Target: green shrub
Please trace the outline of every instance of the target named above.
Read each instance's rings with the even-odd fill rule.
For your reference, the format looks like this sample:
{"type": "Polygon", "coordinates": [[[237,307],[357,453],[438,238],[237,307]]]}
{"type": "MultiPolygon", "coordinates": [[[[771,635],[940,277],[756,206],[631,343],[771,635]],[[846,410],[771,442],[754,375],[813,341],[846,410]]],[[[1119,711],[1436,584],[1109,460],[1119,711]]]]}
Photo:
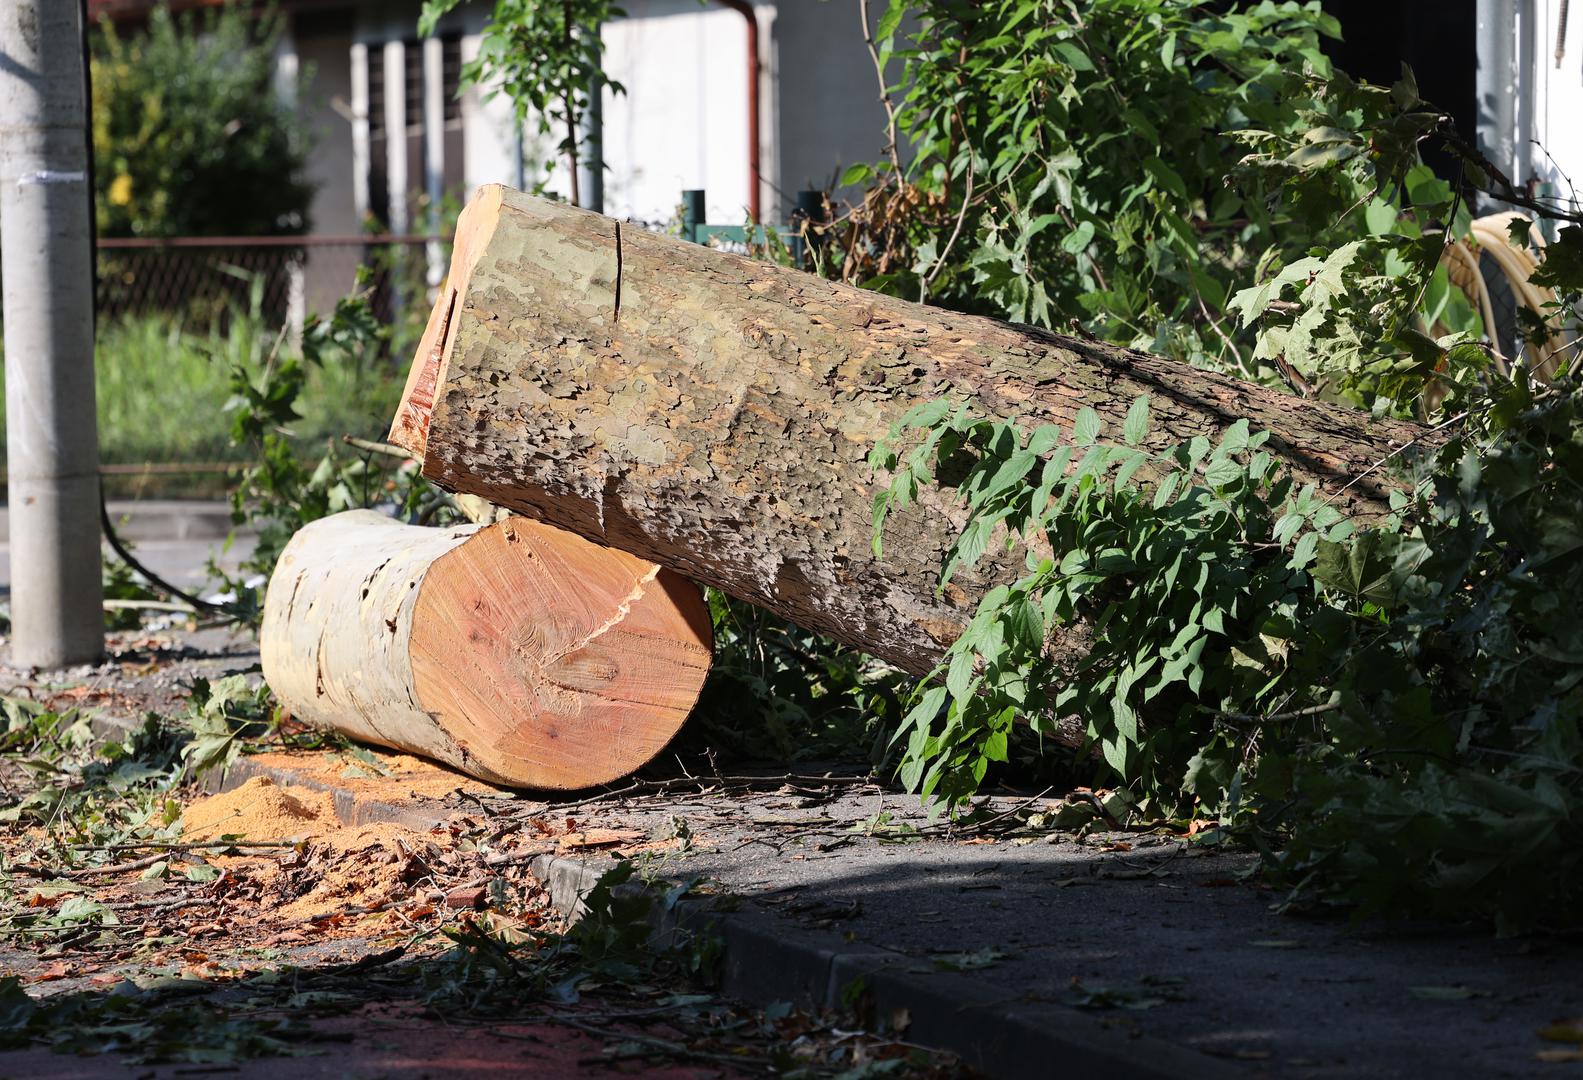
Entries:
{"type": "Polygon", "coordinates": [[[106,20],[95,37],[92,61],[93,121],[98,228],[105,236],[253,235],[305,233],[312,190],[303,172],[310,141],[303,121],[273,92],[274,50],[282,28],[277,16],[257,17],[239,6],[174,18],[163,5],[152,11],[146,32],[124,37],[106,20]]]}
{"type": "Polygon", "coordinates": [[[1583,585],[1583,393],[1575,379],[1579,346],[1563,351],[1550,387],[1520,367],[1500,376],[1476,318],[1437,265],[1445,245],[1467,231],[1466,195],[1422,166],[1417,145],[1436,137],[1465,162],[1464,181],[1565,225],[1535,277],[1560,298],[1524,321],[1529,336],[1574,329],[1583,292],[1583,213],[1514,191],[1419,96],[1409,73],[1392,89],[1358,84],[1329,68],[1316,43],[1335,28],[1314,3],[1172,4],[1151,0],[932,2],[893,5],[880,36],[893,35],[904,7],[921,16],[900,123],[920,153],[911,169],[875,168],[876,192],[921,192],[909,217],[886,222],[856,257],[905,253],[912,265],[871,280],[877,288],[928,291],[948,304],[1058,326],[1070,317],[1102,336],[1391,413],[1439,417],[1446,441],[1389,521],[1359,532],[1312,490],[1294,491],[1244,422],[1160,456],[1143,453],[1147,402],[1110,442],[1087,411],[1072,430],[1025,430],[1014,417],[976,417],[940,400],[915,410],[878,448],[873,462],[891,481],[876,507],[876,545],[887,507],[910,501],[951,453],[966,447],[973,468],[951,487],[970,514],[942,569],[942,582],[999,536],[1028,555],[1025,575],[988,593],[940,669],[921,683],[901,728],[903,781],[943,807],[960,807],[1023,736],[1078,730],[1088,764],[1147,814],[1206,817],[1257,846],[1291,904],[1338,903],[1366,913],[1490,919],[1503,931],[1576,924],[1583,877],[1583,638],[1569,601],[1583,585]],[[1051,636],[1082,624],[1087,634],[1075,656],[1049,650],[1051,636]]]}

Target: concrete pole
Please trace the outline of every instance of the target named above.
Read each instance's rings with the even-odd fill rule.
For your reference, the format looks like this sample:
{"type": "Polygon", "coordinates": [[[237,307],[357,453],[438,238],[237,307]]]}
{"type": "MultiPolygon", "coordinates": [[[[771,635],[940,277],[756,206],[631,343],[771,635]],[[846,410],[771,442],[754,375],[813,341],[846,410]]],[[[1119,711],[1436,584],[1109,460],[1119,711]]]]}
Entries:
{"type": "MultiPolygon", "coordinates": [[[[295,35],[296,25],[294,20],[288,23],[277,44],[274,59],[273,85],[274,93],[281,104],[295,112],[299,105],[300,58],[296,48],[295,35]]],[[[287,280],[286,328],[288,345],[294,351],[300,348],[307,313],[306,306],[305,274],[307,255],[305,250],[290,260],[284,269],[287,280]]]]}
{"type": "Polygon", "coordinates": [[[8,0],[0,6],[0,269],[4,282],[3,304],[10,514],[12,663],[26,667],[54,668],[97,659],[103,652],[98,456],[94,384],[92,281],[83,58],[79,5],[61,0],[8,0]]]}

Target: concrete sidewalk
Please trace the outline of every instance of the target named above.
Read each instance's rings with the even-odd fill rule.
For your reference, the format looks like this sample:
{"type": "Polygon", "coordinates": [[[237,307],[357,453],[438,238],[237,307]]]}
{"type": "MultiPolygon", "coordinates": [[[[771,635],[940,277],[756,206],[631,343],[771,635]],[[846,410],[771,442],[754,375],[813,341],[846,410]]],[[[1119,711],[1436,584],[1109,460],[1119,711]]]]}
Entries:
{"type": "MultiPolygon", "coordinates": [[[[1433,927],[1365,926],[1271,914],[1272,895],[1240,879],[1252,858],[1200,849],[1167,834],[1035,832],[1007,836],[957,835],[921,817],[914,798],[864,783],[770,785],[770,789],[702,792],[692,784],[569,803],[478,796],[479,784],[457,777],[472,793],[439,800],[344,780],[306,755],[245,759],[225,782],[235,786],[254,774],[332,791],[346,821],[388,820],[424,830],[456,814],[490,818],[496,832],[510,834],[573,818],[579,830],[610,829],[675,841],[665,856],[641,855],[646,873],[709,880],[741,903],[723,914],[712,904],[682,904],[673,918],[714,920],[724,940],[725,992],[745,1000],[830,1007],[859,1001],[874,1023],[902,1023],[913,1041],[951,1051],[994,1077],[1030,1078],[1054,1076],[1384,1078],[1583,1075],[1583,1068],[1540,1064],[1541,1028],[1583,1014],[1583,947],[1550,938],[1499,941],[1486,932],[1433,927]]],[[[558,908],[571,913],[610,859],[546,853],[535,866],[558,908]]]]}

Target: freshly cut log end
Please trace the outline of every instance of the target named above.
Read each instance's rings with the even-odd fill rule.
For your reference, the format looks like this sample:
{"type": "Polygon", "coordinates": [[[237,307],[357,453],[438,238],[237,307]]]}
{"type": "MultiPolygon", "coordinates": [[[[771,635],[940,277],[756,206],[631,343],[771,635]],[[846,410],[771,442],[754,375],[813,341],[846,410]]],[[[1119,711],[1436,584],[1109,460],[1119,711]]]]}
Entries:
{"type": "Polygon", "coordinates": [[[669,570],[534,521],[514,517],[491,525],[435,529],[404,525],[371,511],[352,511],[309,524],[294,537],[277,564],[266,597],[261,647],[265,679],[294,719],[368,741],[432,757],[488,782],[561,791],[609,782],[635,770],[658,754],[680,728],[696,701],[712,659],[711,621],[697,586],[669,570]]]}
{"type": "Polygon", "coordinates": [[[1295,397],[1163,358],[1032,328],[931,308],[644,231],[596,214],[494,187],[483,188],[460,220],[450,275],[421,345],[390,438],[423,460],[423,475],[449,490],[469,494],[641,556],[915,672],[928,672],[962,631],[984,592],[1023,570],[1021,556],[996,549],[940,591],[938,570],[964,519],[952,492],[927,488],[916,504],[887,518],[883,560],[872,555],[872,510],[878,483],[867,458],[876,441],[914,405],[944,396],[968,400],[982,413],[1071,429],[1086,407],[1118,433],[1138,395],[1150,397],[1151,428],[1144,446],[1156,452],[1199,435],[1216,437],[1240,419],[1272,433],[1267,447],[1301,484],[1313,483],[1341,508],[1365,519],[1385,514],[1395,479],[1375,464],[1433,436],[1420,425],[1376,420],[1360,410],[1295,397]]]}
{"type": "Polygon", "coordinates": [[[499,185],[484,185],[459,215],[455,232],[450,270],[421,338],[389,436],[391,442],[422,458],[436,394],[449,357],[458,306],[468,287],[474,267],[493,233],[503,205],[506,189],[499,185]]]}

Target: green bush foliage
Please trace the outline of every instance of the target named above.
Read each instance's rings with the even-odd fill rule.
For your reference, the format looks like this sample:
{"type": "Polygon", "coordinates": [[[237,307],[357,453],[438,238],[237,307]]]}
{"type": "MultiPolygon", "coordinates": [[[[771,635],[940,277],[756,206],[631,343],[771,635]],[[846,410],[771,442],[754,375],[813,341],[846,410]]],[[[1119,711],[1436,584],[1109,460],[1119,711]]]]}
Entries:
{"type": "Polygon", "coordinates": [[[1208,818],[1257,846],[1290,905],[1340,904],[1363,913],[1491,919],[1503,932],[1577,921],[1569,904],[1583,880],[1583,639],[1566,603],[1583,581],[1583,442],[1575,344],[1548,386],[1521,367],[1500,375],[1477,318],[1438,264],[1445,244],[1467,232],[1470,186],[1516,201],[1558,230],[1537,281],[1558,290],[1557,303],[1525,319],[1528,336],[1575,326],[1583,284],[1583,220],[1574,207],[1523,200],[1420,98],[1409,74],[1391,89],[1359,84],[1332,69],[1318,47],[1336,28],[1315,3],[1182,4],[1140,0],[893,3],[879,29],[879,55],[901,55],[908,69],[898,122],[917,154],[867,169],[875,191],[914,195],[910,217],[891,217],[852,251],[906,256],[868,285],[1050,327],[1073,321],[1099,336],[1375,410],[1435,420],[1445,442],[1419,469],[1390,520],[1360,530],[1311,489],[1296,490],[1245,423],[1159,455],[1143,452],[1149,403],[1138,401],[1123,432],[1104,433],[1090,411],[1069,432],[976,415],[946,400],[917,408],[877,447],[876,547],[882,550],[884,514],[934,481],[941,460],[964,451],[973,466],[952,488],[969,512],[940,580],[1000,541],[1027,554],[1023,576],[989,592],[939,669],[921,683],[900,730],[902,780],[942,808],[958,809],[1019,744],[1077,733],[1080,755],[1143,814],[1208,818]],[[1427,138],[1440,138],[1466,161],[1461,189],[1434,177],[1417,155],[1427,138]],[[917,16],[918,34],[899,48],[894,37],[904,10],[917,16]],[[1058,644],[1078,626],[1087,634],[1075,651],[1058,644]]]}
{"type": "Polygon", "coordinates": [[[162,5],[151,12],[146,32],[125,36],[106,20],[94,37],[92,58],[93,130],[98,228],[104,236],[259,235],[295,234],[307,231],[312,188],[303,172],[310,143],[304,122],[273,92],[274,50],[282,28],[277,16],[258,17],[238,6],[175,17],[162,5]]]}
{"type": "MultiPolygon", "coordinates": [[[[1310,249],[1339,252],[1313,289],[1317,295],[1346,271],[1349,286],[1369,268],[1376,294],[1391,293],[1402,311],[1357,334],[1389,338],[1420,312],[1462,331],[1477,328],[1473,311],[1444,288],[1419,296],[1413,271],[1438,256],[1438,235],[1419,243],[1451,207],[1451,190],[1417,165],[1416,140],[1438,117],[1412,97],[1404,108],[1390,90],[1359,84],[1333,68],[1322,47],[1340,28],[1315,2],[1183,3],[1178,0],[997,0],[991,3],[893,0],[877,29],[879,59],[903,65],[895,123],[912,156],[850,170],[846,178],[906,196],[888,203],[910,209],[860,216],[875,233],[841,250],[887,249],[886,271],[861,259],[841,273],[876,288],[953,307],[1058,328],[1074,324],[1103,339],[1253,378],[1324,384],[1335,367],[1357,366],[1357,358],[1314,358],[1296,348],[1281,349],[1238,328],[1237,290],[1265,280],[1271,300],[1306,276],[1310,249]],[[896,36],[907,14],[917,29],[905,39],[896,36]]],[[[1352,380],[1324,390],[1338,396],[1373,398],[1352,380]]],[[[1287,333],[1302,336],[1320,316],[1316,309],[1287,333]]]]}
{"type": "Polygon", "coordinates": [[[381,435],[399,399],[401,385],[385,356],[391,329],[378,322],[364,288],[341,300],[330,316],[310,316],[303,330],[300,353],[283,350],[278,336],[270,349],[239,353],[230,359],[228,377],[231,395],[225,407],[229,416],[231,445],[250,463],[231,491],[232,519],[258,531],[255,550],[231,578],[215,571],[236,598],[232,606],[237,617],[256,622],[261,616],[262,589],[247,582],[255,575],[267,578],[284,547],[302,526],[333,513],[383,505],[421,523],[445,524],[457,519],[451,502],[421,477],[420,464],[399,451],[383,452],[367,437],[381,435]],[[354,403],[363,424],[322,433],[308,427],[313,416],[342,421],[352,419],[335,403],[354,403]],[[353,448],[342,439],[348,434],[365,445],[353,448]]]}

